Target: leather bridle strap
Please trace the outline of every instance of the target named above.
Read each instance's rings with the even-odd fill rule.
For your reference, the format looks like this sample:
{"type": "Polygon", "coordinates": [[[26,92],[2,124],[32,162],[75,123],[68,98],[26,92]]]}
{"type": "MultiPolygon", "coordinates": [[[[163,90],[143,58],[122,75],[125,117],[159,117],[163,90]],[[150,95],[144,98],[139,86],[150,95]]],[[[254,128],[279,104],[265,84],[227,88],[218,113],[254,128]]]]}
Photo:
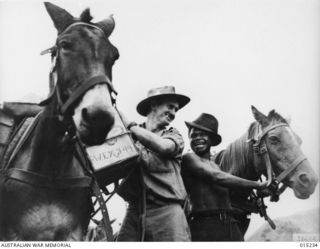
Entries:
{"type": "Polygon", "coordinates": [[[75,26],[81,25],[82,26],[86,26],[99,30],[103,35],[104,39],[108,40],[108,39],[104,31],[99,27],[95,25],[90,24],[85,22],[77,21],[79,22],[75,22],[66,27],[62,32],[58,34],[59,36],[66,32],[71,28],[75,26]]]}
{"type": "Polygon", "coordinates": [[[80,87],[75,90],[77,91],[73,92],[73,93],[65,103],[61,105],[60,110],[61,114],[64,115],[73,104],[89,89],[93,87],[98,84],[107,84],[111,92],[113,92],[116,94],[117,94],[113,87],[112,83],[109,78],[105,75],[97,75],[99,76],[95,76],[87,80],[86,82],[82,83],[80,87]]]}
{"type": "Polygon", "coordinates": [[[260,153],[263,157],[263,159],[265,163],[267,174],[267,186],[269,186],[271,184],[272,180],[272,167],[270,159],[266,145],[264,141],[263,141],[260,149],[260,153]]]}
{"type": "Polygon", "coordinates": [[[54,178],[43,175],[38,173],[25,170],[16,168],[11,168],[6,171],[6,175],[7,179],[12,179],[23,182],[28,184],[37,186],[38,187],[43,187],[57,189],[66,189],[78,187],[89,187],[91,184],[91,178],[87,176],[72,177],[54,178]]]}
{"type": "Polygon", "coordinates": [[[301,155],[295,159],[294,162],[279,175],[274,179],[279,183],[285,178],[295,169],[305,160],[307,160],[307,158],[303,155],[301,155]]]}
{"type": "Polygon", "coordinates": [[[274,125],[268,128],[262,132],[263,133],[258,136],[258,140],[256,141],[255,146],[259,146],[261,142],[265,135],[267,135],[269,131],[270,131],[276,128],[284,126],[289,126],[288,124],[284,123],[281,123],[274,125]]]}

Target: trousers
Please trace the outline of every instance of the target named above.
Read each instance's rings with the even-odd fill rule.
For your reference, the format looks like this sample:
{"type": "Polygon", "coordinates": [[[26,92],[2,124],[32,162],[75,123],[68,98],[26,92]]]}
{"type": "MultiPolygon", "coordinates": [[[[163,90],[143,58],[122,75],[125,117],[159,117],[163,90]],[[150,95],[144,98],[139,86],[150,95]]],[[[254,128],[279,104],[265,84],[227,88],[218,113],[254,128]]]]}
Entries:
{"type": "Polygon", "coordinates": [[[233,218],[229,216],[214,215],[212,216],[199,217],[191,218],[189,221],[190,228],[192,241],[245,241],[241,233],[237,223],[233,218]]]}
{"type": "MultiPolygon", "coordinates": [[[[146,213],[145,224],[145,232],[144,241],[190,241],[191,239],[189,227],[183,210],[180,204],[170,204],[164,206],[153,208],[147,208],[146,213]]],[[[129,207],[118,235],[117,241],[140,241],[141,233],[140,224],[139,213],[137,209],[132,209],[129,207]]]]}

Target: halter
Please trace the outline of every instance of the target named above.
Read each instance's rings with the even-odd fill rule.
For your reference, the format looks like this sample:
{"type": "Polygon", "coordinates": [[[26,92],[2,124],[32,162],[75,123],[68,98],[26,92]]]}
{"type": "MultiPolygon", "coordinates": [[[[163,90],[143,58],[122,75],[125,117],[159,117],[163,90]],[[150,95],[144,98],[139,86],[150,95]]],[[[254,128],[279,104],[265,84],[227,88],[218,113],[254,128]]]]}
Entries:
{"type": "MultiPolygon", "coordinates": [[[[60,88],[58,84],[58,78],[56,70],[56,66],[59,58],[59,48],[56,43],[54,46],[41,52],[40,54],[43,55],[51,52],[52,58],[52,64],[50,74],[50,85],[54,87],[54,89],[49,97],[45,100],[40,103],[40,105],[45,105],[49,103],[52,99],[53,95],[56,94],[58,101],[58,109],[59,115],[63,116],[69,111],[71,106],[89,89],[93,87],[98,84],[105,84],[109,87],[112,103],[114,105],[116,101],[116,97],[117,93],[115,90],[111,81],[107,75],[97,75],[92,77],[81,83],[81,84],[69,97],[64,103],[61,97],[62,96],[60,88]]],[[[67,27],[66,29],[59,34],[59,36],[71,29],[72,27],[81,25],[90,27],[99,30],[103,35],[104,39],[108,39],[105,34],[103,30],[97,26],[88,23],[82,22],[75,22],[67,27]]]]}
{"type": "Polygon", "coordinates": [[[272,130],[279,127],[283,127],[284,126],[289,127],[289,125],[284,123],[280,123],[270,127],[265,130],[259,135],[258,136],[258,140],[254,143],[253,147],[254,151],[258,156],[262,156],[266,165],[267,175],[268,186],[270,189],[274,194],[273,198],[274,202],[279,200],[279,195],[284,191],[287,186],[284,184],[279,190],[279,184],[294,170],[307,158],[303,155],[298,156],[290,165],[289,167],[288,167],[276,177],[272,169],[272,167],[267,147],[264,139],[267,134],[272,130]]]}

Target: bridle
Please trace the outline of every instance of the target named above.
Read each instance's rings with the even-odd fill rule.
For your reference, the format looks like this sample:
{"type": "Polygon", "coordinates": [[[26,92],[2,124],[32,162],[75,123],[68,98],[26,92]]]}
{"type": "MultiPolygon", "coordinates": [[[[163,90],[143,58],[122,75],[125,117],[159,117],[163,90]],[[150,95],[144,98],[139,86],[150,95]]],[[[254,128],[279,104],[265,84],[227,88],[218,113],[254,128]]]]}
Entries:
{"type": "MultiPolygon", "coordinates": [[[[256,156],[262,159],[261,161],[265,164],[267,176],[267,183],[268,181],[266,192],[263,190],[251,191],[245,202],[241,201],[239,202],[235,201],[231,204],[234,206],[247,211],[250,213],[259,213],[270,225],[274,230],[276,227],[276,225],[268,215],[266,211],[267,207],[264,203],[264,197],[271,196],[270,200],[275,202],[279,201],[279,196],[284,192],[287,187],[287,185],[282,182],[287,176],[299,166],[307,158],[303,155],[299,155],[284,171],[282,171],[279,175],[275,176],[270,159],[269,153],[267,147],[265,140],[266,135],[271,131],[279,127],[289,127],[289,125],[285,123],[280,123],[271,126],[264,130],[259,134],[258,133],[257,139],[251,139],[247,142],[253,141],[253,150],[256,156]],[[283,185],[279,188],[281,181],[283,185]]],[[[259,125],[258,128],[262,128],[259,125]]]]}
{"type": "Polygon", "coordinates": [[[305,160],[308,159],[304,155],[300,155],[282,172],[276,176],[272,168],[271,162],[265,140],[266,135],[272,130],[279,127],[289,127],[289,125],[285,123],[279,123],[267,128],[261,132],[258,136],[258,138],[253,145],[253,150],[258,156],[262,157],[266,167],[268,185],[269,189],[273,194],[273,201],[279,201],[279,195],[284,192],[287,186],[285,183],[279,188],[280,183],[294,170],[305,160]]]}
{"type": "MultiPolygon", "coordinates": [[[[56,94],[58,102],[58,112],[60,117],[62,117],[68,113],[70,109],[85,92],[89,89],[93,87],[98,84],[105,84],[108,86],[110,93],[113,106],[116,101],[116,97],[117,93],[115,90],[111,81],[107,75],[96,75],[88,79],[81,83],[79,87],[71,94],[65,102],[63,102],[61,96],[62,96],[60,86],[59,88],[58,80],[57,71],[56,71],[59,60],[59,48],[56,43],[54,46],[41,52],[41,56],[48,53],[51,53],[52,59],[52,64],[50,72],[50,85],[54,87],[54,89],[48,98],[40,103],[40,105],[45,105],[49,103],[52,99],[53,95],[56,94]]],[[[81,25],[90,27],[99,30],[103,35],[104,39],[108,39],[103,30],[97,26],[88,23],[82,22],[75,22],[67,27],[66,29],[62,31],[59,35],[60,36],[72,28],[72,27],[81,25]]]]}

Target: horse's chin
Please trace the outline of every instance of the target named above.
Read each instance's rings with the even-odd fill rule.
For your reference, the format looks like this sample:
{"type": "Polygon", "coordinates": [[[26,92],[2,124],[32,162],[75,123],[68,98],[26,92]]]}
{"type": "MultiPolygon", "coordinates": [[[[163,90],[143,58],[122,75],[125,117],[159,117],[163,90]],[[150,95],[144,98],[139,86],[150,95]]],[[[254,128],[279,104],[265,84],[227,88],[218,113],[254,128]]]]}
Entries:
{"type": "Polygon", "coordinates": [[[307,192],[294,190],[294,195],[299,199],[307,199],[309,198],[311,194],[310,195],[309,191],[307,192]]]}
{"type": "Polygon", "coordinates": [[[299,199],[307,199],[311,196],[309,195],[304,195],[295,193],[295,196],[299,199]]]}
{"type": "Polygon", "coordinates": [[[102,144],[105,140],[103,137],[103,139],[99,138],[95,138],[84,136],[80,136],[80,140],[86,145],[89,146],[93,146],[102,144]]]}

